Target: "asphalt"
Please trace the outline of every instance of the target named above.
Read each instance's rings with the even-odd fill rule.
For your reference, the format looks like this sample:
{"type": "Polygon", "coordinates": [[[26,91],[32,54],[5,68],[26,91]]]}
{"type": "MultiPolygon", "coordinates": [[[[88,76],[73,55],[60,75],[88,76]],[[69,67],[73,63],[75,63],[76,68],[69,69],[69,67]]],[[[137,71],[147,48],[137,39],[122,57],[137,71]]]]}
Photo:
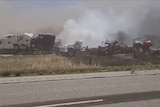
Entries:
{"type": "MultiPolygon", "coordinates": [[[[123,72],[98,73],[84,74],[65,75],[45,76],[22,77],[6,78],[0,78],[0,106],[5,107],[33,107],[43,105],[50,105],[50,104],[54,107],[53,105],[57,104],[76,103],[83,102],[78,105],[69,105],[72,106],[102,106],[106,105],[115,106],[118,104],[125,106],[125,104],[132,106],[134,102],[139,102],[143,104],[142,102],[146,103],[145,101],[149,102],[150,101],[154,102],[155,105],[152,107],[159,107],[158,102],[160,98],[160,70],[155,70],[153,71],[136,71],[133,73],[127,71],[123,72]],[[86,101],[91,101],[91,103],[86,103],[86,101]],[[99,102],[93,102],[98,101],[99,102]]],[[[141,107],[146,107],[142,105],[141,107]]]]}
{"type": "Polygon", "coordinates": [[[147,100],[160,99],[160,90],[156,91],[144,92],[131,93],[119,94],[112,95],[100,96],[88,97],[82,98],[78,98],[62,100],[49,101],[43,102],[38,102],[22,104],[17,104],[13,105],[3,106],[4,107],[23,107],[21,106],[26,107],[42,107],[55,106],[68,105],[66,104],[70,105],[70,107],[82,106],[85,107],[91,106],[95,105],[93,106],[98,106],[108,104],[122,103],[126,102],[141,101],[147,100]],[[70,104],[68,104],[68,102],[73,102],[70,104]],[[81,102],[79,103],[74,103],[76,102],[81,102]]]}
{"type": "Polygon", "coordinates": [[[108,104],[101,105],[87,106],[90,107],[160,107],[160,99],[153,99],[151,100],[144,100],[132,102],[128,102],[122,103],[124,102],[120,103],[108,104]]]}

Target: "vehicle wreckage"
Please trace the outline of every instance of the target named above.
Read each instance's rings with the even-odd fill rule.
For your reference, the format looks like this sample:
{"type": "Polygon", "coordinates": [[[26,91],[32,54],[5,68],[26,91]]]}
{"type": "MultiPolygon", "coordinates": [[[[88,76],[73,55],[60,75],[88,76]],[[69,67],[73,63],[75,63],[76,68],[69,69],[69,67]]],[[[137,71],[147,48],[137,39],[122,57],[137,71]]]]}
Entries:
{"type": "Polygon", "coordinates": [[[84,47],[83,45],[83,41],[79,40],[78,40],[73,44],[72,45],[62,44],[61,39],[57,39],[56,41],[56,36],[52,34],[47,33],[41,34],[36,35],[28,33],[23,33],[25,34],[13,34],[5,35],[0,38],[0,54],[52,54],[54,53],[58,55],[68,56],[73,57],[71,56],[75,56],[78,54],[92,55],[103,56],[108,56],[118,54],[133,54],[134,57],[137,57],[146,54],[151,55],[149,54],[154,54],[159,55],[160,51],[160,49],[155,48],[153,45],[153,40],[149,39],[149,37],[141,38],[137,38],[133,40],[133,46],[131,47],[126,46],[128,45],[120,45],[119,41],[115,40],[116,41],[112,41],[106,40],[102,45],[95,47],[97,48],[89,48],[88,46],[84,47]]]}
{"type": "Polygon", "coordinates": [[[121,53],[128,54],[132,52],[132,47],[129,47],[124,45],[120,45],[118,41],[114,40],[116,41],[110,41],[106,40],[104,44],[102,43],[103,44],[97,47],[99,48],[95,48],[87,49],[88,53],[91,55],[106,56],[117,54],[121,53]]]}
{"type": "Polygon", "coordinates": [[[151,38],[145,37],[143,38],[137,38],[133,40],[133,55],[134,57],[138,57],[144,55],[144,54],[149,55],[159,55],[160,50],[154,47],[153,44],[153,40],[149,39],[151,38]]]}
{"type": "Polygon", "coordinates": [[[60,43],[57,45],[55,45],[54,49],[56,50],[55,53],[59,55],[69,56],[72,57],[70,56],[75,56],[77,54],[81,54],[85,52],[85,47],[83,47],[83,42],[79,40],[74,43],[75,44],[69,45],[60,43]]]}

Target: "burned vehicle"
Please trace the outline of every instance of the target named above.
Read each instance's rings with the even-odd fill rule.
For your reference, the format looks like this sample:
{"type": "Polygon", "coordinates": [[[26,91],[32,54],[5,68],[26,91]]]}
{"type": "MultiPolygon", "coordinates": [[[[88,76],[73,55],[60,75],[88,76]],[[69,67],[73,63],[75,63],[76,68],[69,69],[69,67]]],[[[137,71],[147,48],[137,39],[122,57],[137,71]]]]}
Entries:
{"type": "Polygon", "coordinates": [[[110,45],[113,45],[113,42],[107,41],[105,43],[100,46],[98,46],[97,53],[97,55],[101,56],[106,55],[111,55],[112,51],[111,53],[111,48],[112,46],[110,45]]]}
{"type": "Polygon", "coordinates": [[[59,43],[55,43],[58,44],[54,46],[55,53],[59,55],[67,56],[71,57],[76,55],[77,54],[81,54],[86,52],[85,49],[85,47],[83,47],[83,42],[79,40],[74,43],[75,44],[70,45],[59,43]]]}
{"type": "Polygon", "coordinates": [[[83,54],[81,53],[85,52],[85,48],[83,46],[83,42],[81,40],[77,40],[74,44],[70,45],[67,45],[67,52],[69,56],[75,56],[77,54],[83,54]]]}
{"type": "Polygon", "coordinates": [[[90,55],[97,55],[98,51],[98,48],[97,47],[91,48],[88,47],[88,45],[85,49],[86,53],[90,55]]]}
{"type": "Polygon", "coordinates": [[[83,46],[83,42],[79,40],[77,41],[72,45],[68,45],[67,47],[69,52],[72,52],[74,54],[79,54],[83,52],[84,47],[83,46]]]}
{"type": "Polygon", "coordinates": [[[104,45],[98,47],[97,55],[110,55],[117,54],[122,52],[123,47],[120,47],[122,46],[118,44],[119,42],[115,40],[115,41],[110,42],[112,41],[106,41],[104,44],[104,45]]]}
{"type": "Polygon", "coordinates": [[[51,34],[40,34],[36,37],[31,39],[31,44],[30,42],[31,46],[31,50],[32,49],[35,51],[43,53],[53,53],[53,47],[55,43],[55,35],[51,34]]]}
{"type": "Polygon", "coordinates": [[[133,40],[133,56],[135,57],[139,56],[143,54],[151,54],[151,51],[152,43],[151,39],[147,38],[137,38],[133,40]]]}

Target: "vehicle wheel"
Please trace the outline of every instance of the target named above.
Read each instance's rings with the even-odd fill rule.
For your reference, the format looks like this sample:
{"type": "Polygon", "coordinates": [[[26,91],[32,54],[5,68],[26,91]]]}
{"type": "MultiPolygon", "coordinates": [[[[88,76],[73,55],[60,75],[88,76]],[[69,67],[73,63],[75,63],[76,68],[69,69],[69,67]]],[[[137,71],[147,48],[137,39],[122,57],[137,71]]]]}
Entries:
{"type": "Polygon", "coordinates": [[[19,49],[19,46],[18,45],[14,45],[14,49],[17,50],[19,49]]]}
{"type": "Polygon", "coordinates": [[[133,57],[136,58],[137,58],[137,50],[134,46],[133,48],[133,57]]]}
{"type": "Polygon", "coordinates": [[[24,45],[20,47],[23,48],[21,50],[22,55],[23,54],[27,54],[28,53],[28,49],[27,46],[24,45]]]}
{"type": "Polygon", "coordinates": [[[134,53],[134,57],[138,57],[142,55],[143,54],[144,54],[143,46],[140,44],[134,44],[133,49],[134,53]]]}
{"type": "Polygon", "coordinates": [[[19,45],[14,45],[14,48],[15,54],[19,54],[20,49],[19,51],[19,45]]]}
{"type": "Polygon", "coordinates": [[[75,52],[74,49],[70,48],[68,50],[68,55],[71,56],[75,56],[75,52]]]}

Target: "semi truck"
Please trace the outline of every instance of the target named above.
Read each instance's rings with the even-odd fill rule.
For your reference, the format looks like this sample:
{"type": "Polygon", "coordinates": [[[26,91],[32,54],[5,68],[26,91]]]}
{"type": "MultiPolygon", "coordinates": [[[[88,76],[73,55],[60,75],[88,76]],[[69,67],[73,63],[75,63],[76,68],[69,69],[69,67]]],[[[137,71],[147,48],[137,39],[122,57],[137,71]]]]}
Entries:
{"type": "Polygon", "coordinates": [[[33,34],[25,33],[23,34],[11,34],[5,35],[0,38],[0,54],[34,54],[35,52],[40,53],[50,53],[52,52],[55,41],[55,35],[51,34],[38,34],[37,36],[33,34]]]}

